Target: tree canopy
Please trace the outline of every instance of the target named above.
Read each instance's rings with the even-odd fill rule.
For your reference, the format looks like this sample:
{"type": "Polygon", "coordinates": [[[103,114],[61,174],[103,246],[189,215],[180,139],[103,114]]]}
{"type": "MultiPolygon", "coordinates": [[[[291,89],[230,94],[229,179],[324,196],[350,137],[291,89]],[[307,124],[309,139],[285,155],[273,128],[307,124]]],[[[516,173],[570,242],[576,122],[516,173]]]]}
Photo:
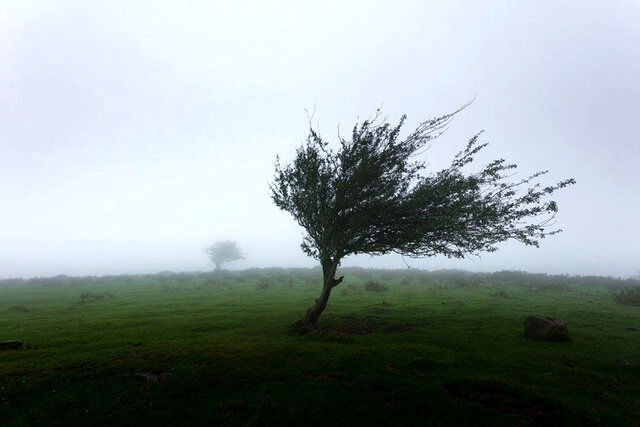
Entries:
{"type": "Polygon", "coordinates": [[[243,254],[235,241],[228,240],[224,241],[218,241],[204,249],[204,253],[208,254],[216,269],[219,270],[224,263],[239,260],[245,258],[243,254]]]}
{"type": "Polygon", "coordinates": [[[451,113],[424,121],[404,137],[400,135],[407,116],[393,125],[378,112],[373,118],[355,124],[348,139],[338,135],[338,143],[332,146],[311,124],[307,140],[298,148],[292,163],[283,164],[277,158],[274,180],[270,187],[273,201],[280,208],[290,213],[306,232],[301,246],[304,252],[320,261],[323,268],[325,288],[330,289],[342,281],[334,278],[336,268],[345,256],[364,253],[374,255],[394,253],[415,257],[442,255],[449,257],[461,257],[486,251],[496,251],[498,242],[513,239],[528,245],[538,246],[540,239],[558,233],[560,229],[551,229],[558,206],[550,197],[555,191],[574,183],[572,178],[545,187],[537,180],[548,171],[538,172],[521,179],[513,179],[516,165],[503,159],[494,160],[473,171],[469,170],[476,155],[488,145],[480,142],[481,131],[472,137],[447,168],[428,174],[424,152],[432,141],[443,133],[453,117],[467,105],[451,113]]]}

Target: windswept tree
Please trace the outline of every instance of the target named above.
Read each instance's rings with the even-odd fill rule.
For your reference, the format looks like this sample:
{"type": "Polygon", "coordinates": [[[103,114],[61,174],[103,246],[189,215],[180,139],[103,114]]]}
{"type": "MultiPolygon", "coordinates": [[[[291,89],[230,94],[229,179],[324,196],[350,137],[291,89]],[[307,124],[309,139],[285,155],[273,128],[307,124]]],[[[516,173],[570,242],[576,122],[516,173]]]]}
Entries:
{"type": "Polygon", "coordinates": [[[341,283],[343,276],[336,278],[336,271],[343,257],[356,254],[376,255],[394,253],[414,257],[441,255],[459,258],[484,251],[496,251],[497,243],[511,239],[537,247],[541,239],[561,231],[549,228],[558,209],[555,201],[548,199],[555,191],[574,183],[571,178],[550,186],[542,186],[536,180],[548,171],[539,172],[522,179],[512,179],[515,166],[501,158],[469,172],[475,155],[488,144],[479,142],[480,133],[474,135],[447,168],[434,173],[425,173],[427,163],[419,158],[430,142],[442,134],[452,119],[465,106],[452,113],[422,122],[408,135],[400,136],[406,115],[394,126],[377,113],[375,117],[354,125],[349,140],[338,134],[338,144],[332,146],[310,125],[308,139],[298,148],[293,162],[283,165],[277,157],[274,182],[270,186],[272,199],[279,208],[290,213],[306,232],[301,245],[302,251],[320,261],[323,273],[323,287],[319,297],[295,326],[303,330],[312,329],[326,306],[332,289],[341,283]]]}
{"type": "Polygon", "coordinates": [[[235,241],[227,240],[225,241],[219,241],[204,249],[204,253],[208,254],[215,267],[216,270],[220,270],[224,263],[244,259],[244,255],[239,248],[235,241]]]}

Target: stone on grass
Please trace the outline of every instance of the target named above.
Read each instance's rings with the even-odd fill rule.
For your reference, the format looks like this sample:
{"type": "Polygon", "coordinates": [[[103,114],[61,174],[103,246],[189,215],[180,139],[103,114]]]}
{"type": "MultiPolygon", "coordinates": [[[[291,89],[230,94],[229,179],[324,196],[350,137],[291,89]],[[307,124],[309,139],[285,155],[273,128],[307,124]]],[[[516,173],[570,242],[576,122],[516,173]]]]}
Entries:
{"type": "Polygon", "coordinates": [[[538,339],[556,341],[564,341],[569,339],[567,331],[567,323],[561,320],[549,317],[541,316],[528,316],[525,320],[525,335],[538,339]]]}
{"type": "Polygon", "coordinates": [[[23,347],[23,342],[18,340],[10,340],[8,341],[0,342],[0,350],[2,350],[19,349],[23,347]]]}
{"type": "Polygon", "coordinates": [[[144,381],[149,382],[157,383],[159,380],[159,376],[153,373],[145,372],[137,372],[133,374],[136,378],[144,381]]]}

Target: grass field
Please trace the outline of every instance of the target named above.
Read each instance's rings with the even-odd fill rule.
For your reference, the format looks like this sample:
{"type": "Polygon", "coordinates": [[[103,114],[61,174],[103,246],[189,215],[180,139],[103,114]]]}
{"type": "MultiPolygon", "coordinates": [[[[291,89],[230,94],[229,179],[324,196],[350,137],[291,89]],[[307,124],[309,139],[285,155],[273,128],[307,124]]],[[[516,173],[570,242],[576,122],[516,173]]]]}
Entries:
{"type": "Polygon", "coordinates": [[[616,425],[639,425],[640,411],[640,307],[616,303],[611,289],[597,284],[560,283],[552,278],[527,284],[527,275],[515,279],[457,274],[445,275],[347,269],[345,281],[334,290],[318,334],[297,335],[288,330],[319,294],[320,284],[317,270],[258,270],[218,274],[169,274],[81,279],[64,278],[0,283],[0,340],[24,340],[24,349],[0,351],[0,424],[247,424],[415,424],[420,423],[518,425],[550,423],[616,425]],[[571,342],[537,341],[523,336],[523,321],[531,313],[567,320],[571,342]],[[389,287],[387,291],[369,292],[363,284],[371,279],[389,287]],[[157,382],[135,376],[138,371],[157,375],[157,382]]]}

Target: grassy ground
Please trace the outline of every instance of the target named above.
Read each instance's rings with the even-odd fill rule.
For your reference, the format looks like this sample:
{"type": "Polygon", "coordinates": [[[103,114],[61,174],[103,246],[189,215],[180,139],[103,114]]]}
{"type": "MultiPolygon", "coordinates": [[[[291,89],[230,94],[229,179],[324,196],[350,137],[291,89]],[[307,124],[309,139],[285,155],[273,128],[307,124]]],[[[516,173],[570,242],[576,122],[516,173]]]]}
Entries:
{"type": "Polygon", "coordinates": [[[319,282],[311,272],[301,275],[267,272],[224,277],[179,275],[141,276],[85,281],[3,284],[0,288],[0,340],[23,339],[26,349],[0,351],[0,424],[184,424],[203,423],[355,424],[478,423],[497,425],[557,423],[574,424],[638,425],[640,414],[640,307],[617,303],[608,289],[596,286],[531,286],[450,281],[404,277],[401,273],[367,272],[367,278],[355,271],[335,290],[323,318],[324,332],[303,336],[292,334],[288,326],[301,315],[319,293],[319,282]],[[527,314],[541,314],[567,320],[571,342],[538,342],[523,336],[523,321],[527,314]],[[368,292],[362,282],[374,278],[390,288],[383,292],[368,292]],[[158,375],[158,383],[135,377],[136,371],[158,375]],[[344,334],[352,329],[362,335],[344,334]]]}

